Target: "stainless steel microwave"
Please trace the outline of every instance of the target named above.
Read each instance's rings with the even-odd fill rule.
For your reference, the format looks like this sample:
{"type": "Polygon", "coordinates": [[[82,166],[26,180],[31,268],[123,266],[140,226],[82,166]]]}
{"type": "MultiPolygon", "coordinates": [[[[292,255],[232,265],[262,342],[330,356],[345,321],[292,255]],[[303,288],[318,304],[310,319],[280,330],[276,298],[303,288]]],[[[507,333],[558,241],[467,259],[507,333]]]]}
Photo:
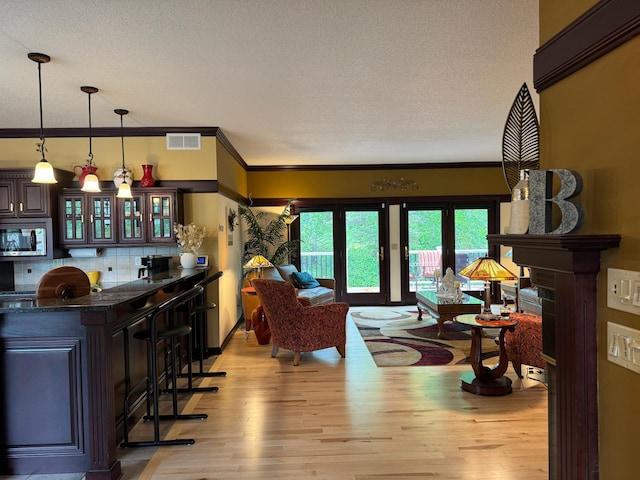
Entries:
{"type": "Polygon", "coordinates": [[[47,226],[45,222],[34,221],[26,223],[0,223],[0,257],[47,257],[49,248],[47,234],[47,226]]]}

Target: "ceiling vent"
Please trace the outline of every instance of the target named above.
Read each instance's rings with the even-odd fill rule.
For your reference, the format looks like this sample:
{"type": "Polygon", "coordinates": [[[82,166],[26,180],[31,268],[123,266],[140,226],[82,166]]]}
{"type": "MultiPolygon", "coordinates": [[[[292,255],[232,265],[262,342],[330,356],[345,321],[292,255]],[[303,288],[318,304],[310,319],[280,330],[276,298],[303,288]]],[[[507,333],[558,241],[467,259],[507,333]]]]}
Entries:
{"type": "Polygon", "coordinates": [[[168,133],[166,136],[166,140],[167,150],[201,150],[201,135],[198,133],[168,133]]]}

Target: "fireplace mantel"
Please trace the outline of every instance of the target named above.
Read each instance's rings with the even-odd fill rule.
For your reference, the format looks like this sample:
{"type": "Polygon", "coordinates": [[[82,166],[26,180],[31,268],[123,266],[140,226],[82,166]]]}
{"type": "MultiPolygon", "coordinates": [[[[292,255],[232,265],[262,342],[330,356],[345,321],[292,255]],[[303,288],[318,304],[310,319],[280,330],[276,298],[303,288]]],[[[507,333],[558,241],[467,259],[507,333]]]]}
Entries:
{"type": "Polygon", "coordinates": [[[600,251],[619,247],[621,235],[488,235],[489,246],[501,245],[512,247],[514,262],[520,266],[531,268],[531,283],[536,285],[542,299],[543,355],[548,364],[549,478],[555,480],[595,480],[599,479],[597,379],[597,275],[600,269],[600,251]]]}

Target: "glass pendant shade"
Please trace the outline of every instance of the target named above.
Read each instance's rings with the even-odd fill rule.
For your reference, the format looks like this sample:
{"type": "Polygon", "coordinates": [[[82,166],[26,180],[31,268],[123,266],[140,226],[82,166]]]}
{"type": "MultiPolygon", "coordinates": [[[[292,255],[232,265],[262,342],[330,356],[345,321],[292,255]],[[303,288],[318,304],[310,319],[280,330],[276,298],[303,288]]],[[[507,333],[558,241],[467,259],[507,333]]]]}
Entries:
{"type": "Polygon", "coordinates": [[[40,151],[42,156],[40,162],[35,166],[34,176],[32,180],[33,183],[42,183],[53,184],[57,183],[52,165],[45,159],[45,140],[43,128],[42,90],[41,73],[41,67],[42,63],[47,63],[51,60],[48,55],[41,53],[29,53],[28,58],[38,64],[39,105],[40,127],[40,142],[38,145],[38,151],[40,151]]]}
{"type": "Polygon", "coordinates": [[[132,198],[132,194],[130,186],[125,182],[122,182],[118,188],[118,191],[116,196],[119,198],[132,198]]]}
{"type": "Polygon", "coordinates": [[[52,165],[44,159],[36,164],[34,176],[32,180],[33,183],[53,184],[57,183],[52,165]]]}
{"type": "Polygon", "coordinates": [[[93,174],[85,175],[83,187],[81,189],[82,191],[92,193],[97,193],[101,192],[99,184],[99,180],[97,176],[93,174]]]}
{"type": "MultiPolygon", "coordinates": [[[[129,114],[128,110],[124,109],[115,109],[114,112],[120,116],[121,130],[121,137],[122,159],[122,175],[126,175],[126,171],[124,149],[124,141],[123,120],[123,116],[129,114]]],[[[125,177],[118,187],[117,198],[132,198],[132,194],[130,186],[127,182],[125,177]]],[[[131,181],[133,178],[131,175],[131,181]]]]}
{"type": "MultiPolygon", "coordinates": [[[[81,90],[88,95],[89,128],[89,153],[88,168],[94,167],[93,161],[92,144],[91,111],[91,94],[99,92],[98,88],[90,86],[82,86],[81,90]]],[[[101,192],[98,177],[92,172],[84,177],[84,182],[81,189],[82,191],[92,193],[97,193],[101,192]]],[[[95,172],[97,168],[92,171],[95,172]]]]}

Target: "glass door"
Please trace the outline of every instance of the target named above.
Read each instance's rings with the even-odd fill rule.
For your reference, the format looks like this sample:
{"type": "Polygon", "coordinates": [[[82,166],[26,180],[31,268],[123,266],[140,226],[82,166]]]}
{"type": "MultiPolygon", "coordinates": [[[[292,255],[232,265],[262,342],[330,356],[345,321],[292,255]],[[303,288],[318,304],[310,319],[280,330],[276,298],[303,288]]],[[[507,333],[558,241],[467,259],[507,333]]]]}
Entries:
{"type": "Polygon", "coordinates": [[[485,202],[475,204],[450,202],[442,204],[404,205],[401,226],[400,236],[404,250],[401,268],[402,276],[402,301],[406,304],[415,303],[415,292],[421,290],[437,290],[437,278],[443,276],[448,268],[452,269],[460,281],[463,290],[481,298],[484,290],[483,282],[471,281],[467,278],[459,275],[459,271],[478,258],[488,255],[487,234],[496,231],[496,206],[485,202]]]}
{"type": "Polygon", "coordinates": [[[388,292],[386,275],[388,260],[385,256],[389,253],[385,243],[386,234],[384,210],[380,205],[349,207],[344,208],[344,235],[343,268],[342,272],[343,300],[353,305],[381,305],[387,302],[388,292]]]}
{"type": "Polygon", "coordinates": [[[382,204],[375,205],[337,206],[314,209],[302,208],[299,212],[300,270],[309,272],[316,278],[336,278],[336,300],[348,302],[353,305],[380,305],[388,302],[387,272],[388,268],[387,249],[385,244],[386,232],[386,210],[382,204]]]}

